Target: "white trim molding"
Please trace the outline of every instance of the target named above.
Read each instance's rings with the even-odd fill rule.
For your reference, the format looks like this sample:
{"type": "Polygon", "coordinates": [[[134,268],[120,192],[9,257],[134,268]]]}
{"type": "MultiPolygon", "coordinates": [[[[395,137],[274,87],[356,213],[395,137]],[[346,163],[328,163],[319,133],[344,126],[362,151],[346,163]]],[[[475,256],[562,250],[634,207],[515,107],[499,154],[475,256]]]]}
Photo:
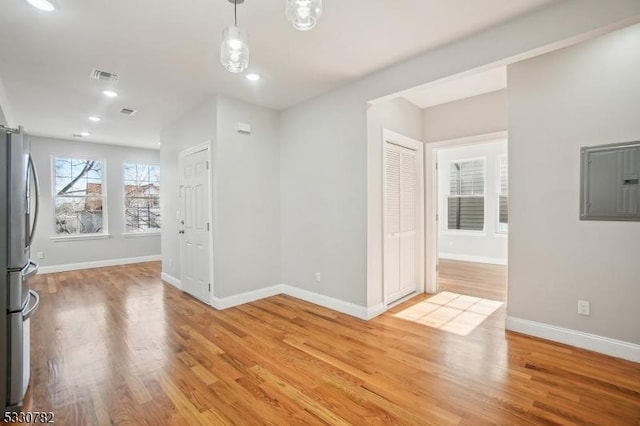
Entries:
{"type": "Polygon", "coordinates": [[[93,240],[107,239],[111,238],[111,234],[107,233],[93,233],[89,234],[85,234],[65,235],[54,236],[50,237],[50,240],[57,243],[62,242],[78,241],[93,240]]]}
{"type": "Polygon", "coordinates": [[[123,265],[148,262],[161,260],[161,255],[152,255],[150,256],[133,257],[129,258],[112,259],[69,264],[46,266],[39,267],[39,273],[42,274],[54,273],[78,270],[123,265]]]}
{"type": "Polygon", "coordinates": [[[182,285],[181,280],[167,273],[163,272],[161,274],[161,280],[170,284],[180,290],[182,290],[182,285]]]}
{"type": "Polygon", "coordinates": [[[635,362],[640,362],[640,345],[632,343],[587,333],[555,326],[547,324],[514,317],[507,317],[506,324],[506,330],[517,332],[577,347],[624,359],[635,362]]]}
{"type": "Polygon", "coordinates": [[[445,253],[439,253],[438,257],[441,259],[453,260],[471,262],[490,264],[501,265],[508,265],[508,260],[505,258],[498,258],[477,256],[461,254],[445,253]]]}
{"type": "MultiPolygon", "coordinates": [[[[275,285],[239,294],[220,298],[213,296],[211,306],[219,310],[222,310],[281,294],[287,295],[305,301],[364,320],[369,320],[381,314],[386,310],[382,303],[369,308],[317,293],[296,287],[284,284],[275,285]]],[[[180,289],[179,282],[180,281],[163,273],[162,279],[180,289]]]]}
{"type": "Polygon", "coordinates": [[[213,296],[211,299],[211,304],[215,309],[221,310],[263,299],[283,293],[282,285],[276,285],[267,287],[231,296],[220,298],[213,296]]]}

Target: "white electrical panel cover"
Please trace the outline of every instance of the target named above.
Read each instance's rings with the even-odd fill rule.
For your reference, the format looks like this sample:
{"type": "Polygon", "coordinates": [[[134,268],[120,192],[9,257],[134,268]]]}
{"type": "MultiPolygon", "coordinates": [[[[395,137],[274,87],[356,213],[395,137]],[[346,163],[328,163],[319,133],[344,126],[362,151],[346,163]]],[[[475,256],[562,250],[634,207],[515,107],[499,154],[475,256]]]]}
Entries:
{"type": "Polygon", "coordinates": [[[632,221],[640,221],[640,141],[626,143],[587,147],[581,148],[581,199],[580,220],[589,220],[632,221]]]}

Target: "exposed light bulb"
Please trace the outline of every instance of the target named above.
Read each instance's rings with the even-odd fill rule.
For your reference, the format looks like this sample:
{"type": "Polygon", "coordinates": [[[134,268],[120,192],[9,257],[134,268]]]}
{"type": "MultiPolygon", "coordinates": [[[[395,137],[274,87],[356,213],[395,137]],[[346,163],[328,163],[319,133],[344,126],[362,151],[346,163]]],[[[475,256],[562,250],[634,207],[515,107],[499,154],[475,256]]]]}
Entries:
{"type": "Polygon", "coordinates": [[[232,48],[230,49],[239,50],[242,48],[242,43],[240,40],[236,39],[232,39],[230,40],[229,41],[229,46],[232,48]]]}
{"type": "Polygon", "coordinates": [[[118,93],[108,90],[103,91],[103,93],[105,96],[113,98],[118,96],[118,93]]]}
{"type": "Polygon", "coordinates": [[[101,120],[101,118],[96,116],[89,116],[88,119],[93,122],[100,122],[101,120]]]}
{"type": "Polygon", "coordinates": [[[55,8],[52,3],[47,0],[27,0],[28,3],[34,7],[41,10],[49,12],[55,10],[55,8]]]}
{"type": "Polygon", "coordinates": [[[249,65],[250,53],[248,43],[247,33],[235,25],[224,28],[220,52],[220,56],[221,64],[230,72],[235,73],[239,73],[247,69],[249,65]]]}
{"type": "Polygon", "coordinates": [[[251,73],[246,75],[246,78],[251,81],[256,81],[260,80],[261,76],[257,74],[253,73],[251,73]]]}
{"type": "Polygon", "coordinates": [[[316,25],[322,14],[322,0],[286,0],[286,8],[285,12],[288,19],[297,30],[306,31],[313,29],[316,25]]]}
{"type": "Polygon", "coordinates": [[[87,137],[91,135],[89,132],[81,132],[78,134],[82,137],[87,137]]]}

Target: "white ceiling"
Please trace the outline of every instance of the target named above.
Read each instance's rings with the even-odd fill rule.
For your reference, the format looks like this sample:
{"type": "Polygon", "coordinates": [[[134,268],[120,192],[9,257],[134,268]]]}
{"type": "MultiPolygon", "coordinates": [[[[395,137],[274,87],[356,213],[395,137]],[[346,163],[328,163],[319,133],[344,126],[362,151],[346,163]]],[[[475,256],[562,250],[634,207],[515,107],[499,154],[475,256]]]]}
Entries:
{"type": "Polygon", "coordinates": [[[14,120],[33,134],[67,138],[80,131],[92,132],[86,140],[145,147],[158,147],[160,130],[210,95],[219,93],[271,108],[282,109],[350,82],[379,69],[524,14],[558,0],[325,0],[323,17],[317,27],[309,32],[296,32],[284,17],[284,0],[248,0],[238,7],[238,24],[249,31],[252,58],[250,70],[264,76],[260,82],[249,82],[243,76],[228,73],[220,66],[218,48],[222,29],[232,22],[233,6],[226,0],[52,0],[59,9],[49,14],[35,9],[24,0],[2,0],[0,19],[0,74],[14,120]],[[121,75],[115,88],[122,96],[108,100],[101,93],[106,84],[88,79],[88,74],[93,67],[121,75]],[[118,112],[123,106],[139,110],[134,116],[126,117],[118,112]],[[104,120],[96,124],[87,121],[87,116],[96,114],[104,120]]]}
{"type": "Polygon", "coordinates": [[[507,79],[506,66],[502,66],[458,79],[449,81],[438,85],[422,89],[418,88],[403,93],[402,97],[420,108],[426,108],[487,93],[507,88],[507,79]]]}

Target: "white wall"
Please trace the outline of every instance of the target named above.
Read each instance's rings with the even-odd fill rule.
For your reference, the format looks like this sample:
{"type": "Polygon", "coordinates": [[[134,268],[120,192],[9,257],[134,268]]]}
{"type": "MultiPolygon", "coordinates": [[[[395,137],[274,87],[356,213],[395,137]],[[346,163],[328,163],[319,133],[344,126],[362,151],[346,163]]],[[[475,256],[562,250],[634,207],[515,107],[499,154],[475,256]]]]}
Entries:
{"type": "Polygon", "coordinates": [[[3,83],[0,77],[0,124],[10,127],[17,126],[17,125],[14,121],[10,108],[4,87],[3,83]]]}
{"type": "Polygon", "coordinates": [[[213,171],[211,184],[213,201],[213,247],[214,275],[212,284],[214,296],[220,298],[274,285],[280,283],[280,209],[279,186],[279,114],[272,110],[220,96],[211,98],[162,131],[161,160],[163,179],[161,199],[163,215],[168,218],[163,226],[163,272],[180,280],[180,252],[176,214],[178,207],[178,155],[181,150],[212,140],[213,171]],[[250,135],[236,133],[237,122],[250,123],[253,131],[250,135]]]}
{"type": "Polygon", "coordinates": [[[493,133],[507,130],[508,122],[507,93],[505,89],[424,109],[423,117],[424,123],[423,139],[427,143],[493,133]]]}
{"type": "Polygon", "coordinates": [[[350,93],[335,92],[281,113],[281,212],[282,234],[282,278],[284,283],[364,306],[366,302],[366,288],[363,284],[366,279],[366,176],[365,171],[366,147],[362,142],[367,126],[365,104],[361,98],[350,93]],[[315,283],[315,272],[322,272],[321,283],[315,283]]]}
{"type": "Polygon", "coordinates": [[[438,202],[439,216],[439,258],[500,264],[507,265],[507,233],[497,233],[498,211],[499,171],[499,157],[503,155],[506,160],[507,152],[507,142],[503,140],[498,142],[486,143],[443,150],[438,151],[438,188],[439,198],[438,202]],[[447,230],[447,196],[449,192],[450,165],[452,161],[471,159],[481,158],[485,159],[485,227],[483,231],[447,230]]]}
{"type": "Polygon", "coordinates": [[[532,55],[543,48],[640,14],[640,2],[633,0],[571,0],[558,3],[534,13],[372,74],[357,82],[305,102],[282,113],[281,127],[282,239],[283,281],[360,305],[374,306],[382,302],[382,292],[376,289],[382,277],[375,276],[375,266],[380,260],[373,249],[368,250],[368,243],[379,237],[367,234],[367,223],[381,220],[382,206],[367,202],[368,197],[374,197],[381,192],[382,181],[376,177],[383,164],[368,151],[380,149],[375,139],[367,140],[366,105],[370,100],[477,68],[505,62],[518,55],[532,55]],[[317,270],[323,272],[323,282],[315,285],[312,278],[317,270]],[[368,279],[373,289],[368,291],[368,279]]]}
{"type": "MultiPolygon", "coordinates": [[[[162,272],[180,280],[180,258],[177,214],[178,210],[178,188],[179,184],[178,165],[178,158],[181,151],[207,141],[214,141],[216,136],[216,124],[217,114],[216,99],[212,98],[203,103],[163,130],[161,136],[161,146],[160,153],[162,180],[161,191],[161,214],[163,218],[162,231],[162,272]]],[[[209,187],[213,188],[213,181],[209,187]]]]}
{"type": "Polygon", "coordinates": [[[224,297],[282,283],[280,282],[280,188],[279,112],[225,97],[219,96],[217,100],[217,131],[214,161],[215,184],[214,215],[214,248],[215,256],[214,275],[214,291],[216,297],[224,297]],[[237,122],[249,123],[252,128],[251,134],[239,134],[236,129],[237,122]]]}
{"type": "Polygon", "coordinates": [[[640,26],[636,25],[579,45],[515,64],[508,68],[511,189],[508,316],[640,344],[640,319],[638,305],[640,298],[640,264],[639,260],[640,222],[600,222],[579,220],[579,169],[580,147],[640,139],[640,26]],[[581,316],[576,313],[578,299],[591,301],[591,316],[581,316]]]}
{"type": "MultiPolygon", "coordinates": [[[[40,214],[31,254],[34,259],[38,251],[44,252],[45,258],[38,261],[42,267],[48,267],[71,264],[138,257],[157,256],[161,253],[160,234],[124,238],[124,199],[122,175],[124,162],[137,162],[159,164],[159,152],[155,150],[139,149],[118,146],[30,136],[31,150],[39,177],[41,190],[40,199],[40,214]],[[96,240],[52,241],[51,237],[57,236],[55,229],[54,207],[52,197],[53,190],[52,173],[52,158],[54,154],[59,155],[88,157],[104,161],[103,165],[106,177],[106,211],[110,238],[96,240]]],[[[161,169],[161,187],[164,183],[163,169],[161,169]]]]}
{"type": "MultiPolygon", "coordinates": [[[[381,148],[377,150],[368,150],[369,161],[382,164],[383,129],[387,129],[417,140],[421,140],[423,128],[422,110],[413,104],[401,98],[378,103],[367,107],[367,139],[381,148]]],[[[382,234],[378,231],[383,228],[382,214],[367,222],[369,241],[367,249],[367,258],[377,258],[379,262],[368,262],[368,276],[380,277],[375,283],[371,282],[367,289],[367,302],[369,306],[379,302],[383,296],[382,282],[383,250],[382,234]]],[[[369,206],[383,206],[382,190],[378,192],[370,192],[367,202],[369,206]]],[[[379,170],[369,170],[370,182],[382,182],[383,175],[381,166],[379,170]]]]}

